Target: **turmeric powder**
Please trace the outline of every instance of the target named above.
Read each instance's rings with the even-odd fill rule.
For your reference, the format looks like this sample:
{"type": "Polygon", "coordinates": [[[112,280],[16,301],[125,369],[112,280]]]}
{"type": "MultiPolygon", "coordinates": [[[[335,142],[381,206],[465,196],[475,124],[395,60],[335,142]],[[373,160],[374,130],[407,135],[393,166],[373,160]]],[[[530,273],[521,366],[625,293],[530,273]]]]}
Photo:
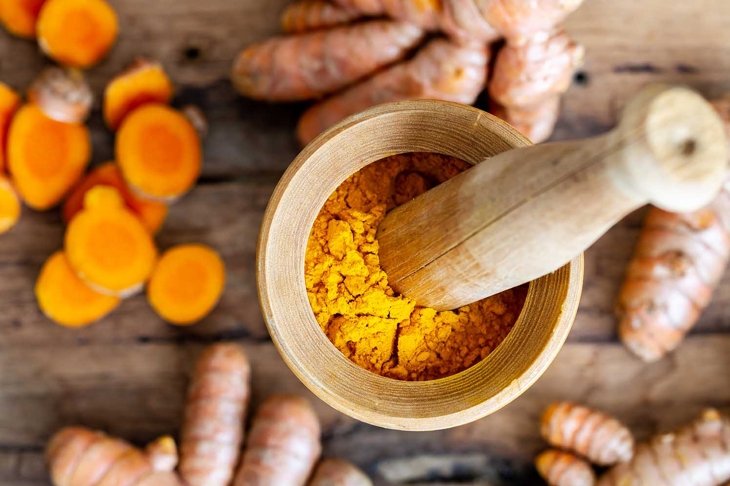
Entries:
{"type": "Polygon", "coordinates": [[[515,288],[456,310],[439,312],[432,308],[418,307],[413,300],[396,294],[388,284],[387,276],[379,264],[376,231],[387,210],[404,203],[464,170],[470,165],[450,156],[426,153],[414,153],[393,156],[371,164],[349,178],[330,196],[314,223],[308,243],[305,260],[305,282],[310,302],[317,321],[333,344],[346,356],[361,367],[388,377],[406,380],[424,380],[440,378],[460,372],[483,359],[504,339],[517,319],[526,295],[526,286],[515,288]]]}

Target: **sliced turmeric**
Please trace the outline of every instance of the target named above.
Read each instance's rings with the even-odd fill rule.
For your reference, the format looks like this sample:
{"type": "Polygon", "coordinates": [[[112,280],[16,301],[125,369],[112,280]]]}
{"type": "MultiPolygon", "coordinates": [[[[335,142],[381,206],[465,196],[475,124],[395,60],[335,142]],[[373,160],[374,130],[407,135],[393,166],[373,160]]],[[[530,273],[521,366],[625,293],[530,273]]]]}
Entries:
{"type": "Polygon", "coordinates": [[[174,247],[166,251],[161,257],[151,276],[147,290],[149,303],[162,318],[171,323],[181,325],[191,324],[205,317],[216,305],[223,291],[225,284],[225,266],[217,252],[207,246],[198,244],[188,244],[174,247]]]}
{"type": "Polygon", "coordinates": [[[131,66],[114,78],[107,86],[104,93],[103,112],[105,122],[112,130],[116,130],[127,115],[138,107],[148,103],[169,103],[174,91],[173,85],[160,63],[141,58],[134,61],[131,66]]]}
{"type": "Polygon", "coordinates": [[[21,206],[17,195],[10,181],[5,176],[0,176],[0,234],[7,232],[16,224],[20,216],[21,210],[21,206]]]}
{"type": "Polygon", "coordinates": [[[65,201],[63,208],[63,215],[65,222],[70,222],[77,213],[82,210],[85,195],[92,188],[100,185],[113,187],[118,190],[124,201],[127,208],[134,212],[150,233],[156,233],[164,222],[168,212],[168,208],[164,203],[147,199],[133,193],[127,186],[117,165],[112,162],[107,162],[97,167],[87,174],[75,187],[65,201]]]}
{"type": "Polygon", "coordinates": [[[4,170],[6,160],[7,148],[6,144],[7,140],[7,133],[12,119],[16,111],[20,104],[20,99],[17,93],[11,88],[0,81],[0,173],[4,170]]]}
{"type": "Polygon", "coordinates": [[[9,32],[14,35],[25,38],[35,38],[37,20],[42,7],[46,0],[0,0],[0,21],[9,32]]]}
{"type": "Polygon", "coordinates": [[[134,213],[125,208],[123,199],[117,190],[110,186],[95,186],[87,192],[84,198],[84,209],[77,214],[69,224],[65,237],[65,249],[69,262],[79,277],[96,290],[112,295],[126,296],[140,289],[151,273],[156,260],[156,250],[150,234],[134,213]]]}
{"type": "Polygon", "coordinates": [[[118,132],[116,142],[116,152],[117,160],[125,180],[133,188],[146,196],[166,200],[175,199],[192,188],[201,170],[202,160],[200,138],[195,128],[183,114],[163,104],[147,104],[135,110],[125,118],[118,132]]]}
{"type": "Polygon", "coordinates": [[[58,251],[47,260],[42,269],[35,286],[35,293],[40,309],[48,318],[61,325],[69,327],[79,327],[88,325],[102,318],[116,308],[121,300],[117,297],[106,295],[96,292],[79,279],[70,266],[66,257],[62,251],[58,251]]]}
{"type": "Polygon", "coordinates": [[[109,52],[116,40],[118,32],[118,20],[115,12],[105,0],[48,0],[40,11],[37,24],[37,34],[40,47],[49,56],[61,64],[71,67],[86,68],[98,63],[109,52]]]}
{"type": "Polygon", "coordinates": [[[58,122],[46,116],[36,104],[27,104],[20,108],[12,120],[7,140],[8,152],[8,165],[16,187],[21,197],[27,205],[36,210],[44,210],[54,206],[60,201],[81,176],[90,159],[91,145],[88,129],[83,125],[58,122]]]}
{"type": "Polygon", "coordinates": [[[72,123],[83,123],[89,114],[93,100],[93,94],[81,71],[56,67],[50,67],[43,70],[39,76],[33,82],[28,90],[28,101],[34,103],[39,106],[46,116],[59,122],[72,123]]]}

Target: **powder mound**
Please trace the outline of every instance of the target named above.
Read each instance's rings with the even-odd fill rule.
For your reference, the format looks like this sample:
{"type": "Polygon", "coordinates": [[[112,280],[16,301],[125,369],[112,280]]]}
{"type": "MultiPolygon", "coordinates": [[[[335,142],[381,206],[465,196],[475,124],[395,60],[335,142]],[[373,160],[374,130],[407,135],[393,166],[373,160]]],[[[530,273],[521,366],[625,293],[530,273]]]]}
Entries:
{"type": "Polygon", "coordinates": [[[460,372],[483,359],[505,338],[514,324],[524,303],[527,287],[521,286],[452,311],[443,311],[417,306],[413,300],[395,293],[388,283],[387,275],[380,266],[376,232],[387,211],[409,201],[432,187],[445,181],[469,167],[468,163],[452,157],[429,153],[412,153],[392,156],[369,165],[348,179],[330,196],[315,221],[309,238],[305,260],[305,282],[311,306],[318,322],[332,343],[346,356],[361,367],[388,377],[406,380],[426,380],[444,377],[460,372]]]}

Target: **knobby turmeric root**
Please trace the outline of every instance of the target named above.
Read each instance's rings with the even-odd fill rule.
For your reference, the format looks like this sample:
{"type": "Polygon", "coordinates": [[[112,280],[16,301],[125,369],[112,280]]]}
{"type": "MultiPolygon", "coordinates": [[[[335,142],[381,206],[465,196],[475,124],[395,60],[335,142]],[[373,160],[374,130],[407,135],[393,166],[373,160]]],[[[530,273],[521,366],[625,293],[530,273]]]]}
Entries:
{"type": "Polygon", "coordinates": [[[677,486],[718,486],[730,480],[730,421],[713,409],[709,409],[693,422],[674,433],[659,435],[647,442],[638,446],[635,456],[630,462],[614,466],[599,479],[598,486],[652,486],[656,485],[677,486]]]}
{"type": "Polygon", "coordinates": [[[0,234],[7,232],[16,224],[20,216],[21,210],[21,206],[16,192],[9,179],[0,175],[0,234]]]}
{"type": "Polygon", "coordinates": [[[46,0],[0,0],[0,21],[10,33],[19,37],[28,38],[35,38],[37,20],[42,7],[46,0]]]}
{"type": "Polygon", "coordinates": [[[108,436],[103,433],[80,427],[67,427],[55,434],[51,439],[47,448],[46,457],[51,474],[51,481],[56,486],[182,486],[181,481],[173,471],[175,462],[171,461],[170,456],[175,456],[174,443],[171,438],[164,438],[156,441],[154,446],[145,451],[141,451],[125,441],[108,436]]]}
{"type": "Polygon", "coordinates": [[[104,0],[48,0],[41,9],[36,26],[39,45],[46,54],[61,64],[71,67],[86,68],[93,66],[106,56],[115,42],[118,34],[118,23],[116,14],[110,5],[104,0]]]}
{"type": "Polygon", "coordinates": [[[283,12],[281,18],[281,22],[282,30],[287,33],[299,33],[326,28],[348,23],[362,16],[362,14],[356,10],[349,8],[336,5],[327,0],[299,0],[288,5],[283,12]]]}
{"type": "Polygon", "coordinates": [[[112,130],[116,130],[127,115],[138,107],[148,103],[160,103],[165,104],[169,103],[174,91],[173,85],[160,63],[141,58],[134,61],[130,67],[111,80],[105,89],[103,105],[103,114],[106,123],[112,130]]]}
{"type": "Polygon", "coordinates": [[[589,464],[580,458],[568,452],[553,449],[549,449],[538,455],[535,461],[536,467],[539,473],[550,486],[593,486],[596,481],[595,473],[589,464]]]}
{"type": "Polygon", "coordinates": [[[69,223],[65,237],[65,250],[69,263],[79,277],[95,290],[112,295],[127,296],[139,290],[149,277],[156,261],[156,250],[150,234],[136,216],[124,206],[124,201],[117,190],[109,186],[96,186],[89,190],[84,197],[84,208],[69,223]]]}
{"type": "Polygon", "coordinates": [[[235,87],[243,94],[252,98],[279,101],[291,101],[315,98],[342,88],[378,69],[400,59],[422,39],[423,33],[421,29],[411,24],[384,20],[374,20],[368,22],[309,33],[275,38],[250,46],[240,53],[233,67],[232,78],[235,87]]]}
{"type": "Polygon", "coordinates": [[[153,103],[141,106],[129,114],[123,121],[117,135],[115,150],[118,164],[127,183],[135,190],[142,194],[152,198],[164,200],[174,200],[192,188],[201,170],[202,159],[200,138],[195,128],[183,114],[165,105],[153,103]]]}
{"type": "Polygon", "coordinates": [[[316,104],[307,110],[300,119],[297,129],[298,139],[304,146],[320,133],[348,116],[380,103],[410,99],[429,98],[445,100],[469,104],[473,103],[484,85],[487,72],[488,52],[482,44],[461,45],[445,39],[436,39],[431,41],[410,60],[395,65],[362,82],[316,104]]]}
{"type": "MultiPolygon", "coordinates": [[[[645,361],[658,360],[677,347],[697,321],[702,311],[708,304],[730,258],[730,178],[728,178],[718,196],[706,207],[690,213],[672,213],[650,207],[618,297],[617,308],[619,336],[628,349],[645,361]]],[[[713,102],[716,109],[723,118],[730,133],[730,96],[713,102]]]]}
{"type": "Polygon", "coordinates": [[[4,171],[6,163],[7,145],[7,135],[10,124],[13,117],[20,104],[20,99],[17,93],[11,88],[5,84],[0,82],[0,172],[4,171]]]}
{"type": "Polygon", "coordinates": [[[204,245],[196,244],[187,244],[174,247],[166,251],[159,260],[151,276],[147,290],[148,300],[155,311],[168,322],[179,325],[186,325],[194,323],[206,316],[215,306],[219,300],[225,285],[225,267],[222,259],[214,250],[204,245]]]}
{"type": "Polygon", "coordinates": [[[207,348],[198,359],[188,391],[188,395],[182,432],[180,472],[181,476],[189,486],[227,486],[232,479],[243,438],[243,425],[250,394],[250,366],[247,358],[240,346],[233,344],[217,344],[207,348]]]}
{"type": "Polygon", "coordinates": [[[541,433],[544,439],[553,446],[574,451],[598,465],[608,465],[627,461],[633,456],[634,440],[629,430],[617,420],[599,411],[569,402],[557,402],[550,405],[544,412],[541,422],[541,433]]]}
{"type": "Polygon", "coordinates": [[[304,485],[321,451],[319,422],[308,402],[300,397],[284,395],[271,396],[261,405],[254,418],[247,442],[247,446],[232,486],[249,486],[280,485],[297,486],[304,485]]]}
{"type": "Polygon", "coordinates": [[[309,481],[308,486],[373,486],[370,478],[363,472],[351,463],[340,459],[329,458],[321,461],[315,470],[311,480],[309,481]]]}
{"type": "Polygon", "coordinates": [[[32,104],[26,104],[18,110],[11,123],[7,141],[8,166],[17,190],[26,204],[36,210],[49,209],[57,204],[81,176],[90,158],[91,147],[88,129],[84,125],[58,122],[45,115],[39,106],[32,104]]]}
{"type": "Polygon", "coordinates": [[[90,189],[97,186],[110,186],[118,190],[124,201],[126,207],[134,213],[151,234],[156,233],[163,224],[168,212],[168,207],[160,202],[147,199],[133,193],[127,186],[117,165],[112,162],[107,162],[93,169],[74,187],[64,203],[62,214],[66,223],[70,222],[77,213],[82,210],[85,196],[90,189]]]}
{"type": "Polygon", "coordinates": [[[93,94],[80,71],[55,67],[45,68],[33,82],[28,91],[28,101],[38,105],[45,115],[54,120],[66,123],[83,123],[88,117],[93,101],[93,94]]]}

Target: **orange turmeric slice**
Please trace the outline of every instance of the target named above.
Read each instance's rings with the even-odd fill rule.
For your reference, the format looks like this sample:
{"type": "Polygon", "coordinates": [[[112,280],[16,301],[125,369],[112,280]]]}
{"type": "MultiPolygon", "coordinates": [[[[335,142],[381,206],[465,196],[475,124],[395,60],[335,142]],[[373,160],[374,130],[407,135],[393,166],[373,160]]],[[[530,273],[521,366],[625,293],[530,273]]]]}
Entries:
{"type": "Polygon", "coordinates": [[[171,323],[179,325],[187,325],[195,323],[207,315],[216,305],[223,291],[225,284],[225,266],[217,252],[207,246],[199,244],[187,244],[174,247],[166,251],[161,257],[151,276],[147,290],[148,300],[159,316],[171,323]]]}
{"type": "Polygon", "coordinates": [[[105,122],[112,130],[116,130],[124,118],[135,109],[147,103],[169,103],[174,91],[172,83],[162,67],[159,63],[138,58],[129,68],[113,79],[106,87],[104,96],[103,111],[105,122]]]}
{"type": "Polygon", "coordinates": [[[19,37],[28,38],[35,38],[36,34],[36,24],[41,9],[46,0],[0,0],[0,20],[10,33],[19,37]]]}
{"type": "Polygon", "coordinates": [[[68,123],[83,123],[89,115],[93,101],[93,95],[90,87],[79,70],[65,69],[58,67],[50,67],[43,70],[39,76],[34,80],[27,92],[28,101],[37,104],[47,117],[58,121],[68,123]]]}
{"type": "Polygon", "coordinates": [[[200,172],[202,161],[200,138],[190,121],[180,112],[162,104],[147,104],[130,113],[120,127],[116,141],[116,151],[117,161],[125,179],[130,186],[141,193],[150,197],[167,200],[175,199],[189,190],[194,184],[200,172]]]}
{"type": "Polygon", "coordinates": [[[58,122],[47,117],[36,104],[25,104],[16,114],[11,123],[7,141],[8,151],[8,165],[17,189],[22,199],[33,209],[42,210],[50,208],[57,204],[81,176],[89,161],[91,149],[88,129],[83,125],[58,122]]]}
{"type": "Polygon", "coordinates": [[[63,251],[58,251],[47,260],[42,269],[35,286],[35,293],[40,309],[48,318],[61,325],[69,327],[81,327],[92,323],[105,316],[117,307],[121,300],[117,297],[101,294],[88,287],[73,271],[63,251]]]}
{"type": "Polygon", "coordinates": [[[20,216],[21,210],[20,202],[16,193],[9,180],[5,176],[0,176],[0,234],[7,232],[16,224],[20,216]]]}
{"type": "Polygon", "coordinates": [[[118,190],[127,208],[133,211],[150,233],[157,232],[166,218],[168,210],[167,206],[163,203],[146,199],[132,193],[127,186],[117,165],[111,162],[107,162],[92,170],[79,182],[65,201],[63,209],[63,216],[66,223],[70,222],[77,213],[82,210],[85,196],[90,189],[99,185],[110,186],[118,190]]]}
{"type": "Polygon", "coordinates": [[[16,92],[4,83],[0,83],[0,172],[4,170],[7,150],[6,143],[8,129],[11,121],[20,103],[20,98],[16,92]]]}
{"type": "Polygon", "coordinates": [[[116,14],[110,5],[104,0],[48,0],[40,11],[37,24],[37,35],[40,47],[49,56],[61,64],[71,67],[86,68],[95,64],[105,57],[115,42],[118,34],[118,23],[116,14]]]}
{"type": "Polygon", "coordinates": [[[95,290],[112,295],[127,296],[140,289],[152,272],[156,258],[156,249],[149,233],[137,217],[125,207],[122,197],[114,187],[100,185],[89,190],[84,197],[84,209],[75,216],[68,226],[65,238],[65,251],[70,264],[80,278],[95,290]]]}

